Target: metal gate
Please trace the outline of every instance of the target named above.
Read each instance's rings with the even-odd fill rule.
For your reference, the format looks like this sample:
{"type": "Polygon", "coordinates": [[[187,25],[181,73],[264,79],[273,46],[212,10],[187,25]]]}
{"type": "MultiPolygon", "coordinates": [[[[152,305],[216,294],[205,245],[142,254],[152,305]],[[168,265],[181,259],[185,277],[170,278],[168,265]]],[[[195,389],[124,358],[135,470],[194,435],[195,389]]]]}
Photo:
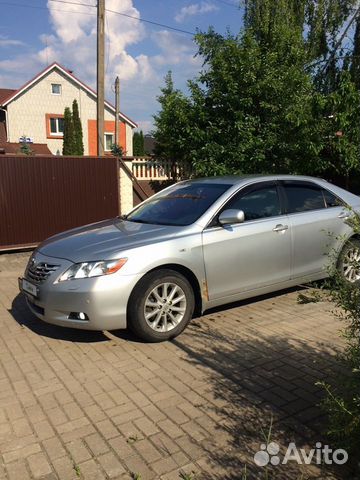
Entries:
{"type": "Polygon", "coordinates": [[[0,156],[0,250],[18,248],[36,245],[48,237],[64,230],[113,217],[119,214],[119,184],[118,161],[115,157],[74,157],[0,156]]]}

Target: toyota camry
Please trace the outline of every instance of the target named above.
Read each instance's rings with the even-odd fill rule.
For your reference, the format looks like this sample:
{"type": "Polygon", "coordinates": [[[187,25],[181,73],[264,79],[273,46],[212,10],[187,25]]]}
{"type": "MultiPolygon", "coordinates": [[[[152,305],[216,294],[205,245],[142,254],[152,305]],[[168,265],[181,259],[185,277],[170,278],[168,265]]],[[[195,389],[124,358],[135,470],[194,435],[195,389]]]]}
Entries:
{"type": "Polygon", "coordinates": [[[137,206],[127,215],[88,225],[55,235],[42,243],[31,256],[23,278],[19,279],[20,290],[25,294],[29,308],[41,320],[60,326],[97,330],[131,328],[142,340],[154,342],[170,339],[181,333],[193,316],[213,307],[275,291],[328,276],[330,252],[336,252],[336,266],[345,280],[351,283],[360,282],[360,239],[353,231],[349,217],[360,212],[360,198],[323,180],[309,177],[277,175],[244,177],[239,176],[217,177],[183,181],[167,188],[137,206]]]}

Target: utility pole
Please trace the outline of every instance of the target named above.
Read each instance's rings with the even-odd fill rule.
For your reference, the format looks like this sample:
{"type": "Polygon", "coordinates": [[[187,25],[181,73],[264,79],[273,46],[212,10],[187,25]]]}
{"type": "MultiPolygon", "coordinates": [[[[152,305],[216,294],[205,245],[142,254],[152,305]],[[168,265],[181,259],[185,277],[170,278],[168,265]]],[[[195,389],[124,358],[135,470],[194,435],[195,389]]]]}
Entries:
{"type": "Polygon", "coordinates": [[[98,156],[104,156],[104,88],[105,64],[104,60],[105,56],[104,54],[105,44],[105,0],[98,0],[97,5],[97,144],[98,156]]]}
{"type": "Polygon", "coordinates": [[[120,101],[120,81],[118,75],[115,80],[115,145],[118,146],[120,145],[119,128],[119,121],[120,101]]]}

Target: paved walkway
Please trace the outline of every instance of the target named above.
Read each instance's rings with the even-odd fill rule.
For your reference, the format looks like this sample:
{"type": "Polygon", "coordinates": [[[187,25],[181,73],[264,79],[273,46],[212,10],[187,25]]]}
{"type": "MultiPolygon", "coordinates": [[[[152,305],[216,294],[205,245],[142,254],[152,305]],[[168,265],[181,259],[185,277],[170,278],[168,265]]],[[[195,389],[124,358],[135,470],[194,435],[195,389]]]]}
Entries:
{"type": "MultiPolygon", "coordinates": [[[[312,448],[316,441],[322,441],[323,419],[317,405],[323,392],[314,382],[336,375],[339,371],[333,355],[341,345],[338,335],[339,323],[331,314],[331,305],[325,302],[298,305],[296,290],[220,309],[192,322],[190,327],[174,341],[160,344],[143,344],[124,331],[108,333],[84,332],[50,326],[35,319],[28,310],[17,289],[17,276],[22,274],[29,254],[0,255],[0,478],[10,480],[43,479],[142,479],[216,479],[220,480],[266,478],[266,468],[255,465],[253,458],[271,429],[270,438],[280,445],[282,455],[290,441],[296,442],[297,447],[312,448]]],[[[334,472],[316,465],[304,467],[291,462],[286,465],[268,467],[269,478],[294,480],[298,478],[347,478],[341,466],[334,472]]]]}

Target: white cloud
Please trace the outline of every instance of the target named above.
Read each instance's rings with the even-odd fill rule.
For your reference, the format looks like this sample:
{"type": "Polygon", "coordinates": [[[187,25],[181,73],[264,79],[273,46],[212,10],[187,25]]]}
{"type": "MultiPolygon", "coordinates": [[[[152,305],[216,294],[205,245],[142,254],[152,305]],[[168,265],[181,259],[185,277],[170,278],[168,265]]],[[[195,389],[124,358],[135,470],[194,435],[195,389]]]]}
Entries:
{"type": "Polygon", "coordinates": [[[152,115],[158,112],[160,107],[156,99],[160,93],[160,89],[164,84],[164,77],[168,70],[172,70],[175,87],[186,91],[187,84],[187,80],[194,77],[200,70],[202,62],[201,58],[194,56],[197,50],[197,48],[191,36],[186,36],[166,30],[152,32],[150,39],[155,46],[159,53],[146,58],[155,75],[149,80],[142,83],[125,86],[124,101],[129,102],[134,118],[145,133],[153,130],[153,122],[152,115]]]}
{"type": "Polygon", "coordinates": [[[183,64],[189,66],[199,63],[199,59],[194,56],[197,50],[192,37],[188,37],[182,36],[181,41],[179,41],[179,34],[174,33],[167,30],[161,30],[152,34],[152,38],[155,43],[159,47],[160,53],[154,56],[153,59],[154,63],[159,66],[167,66],[170,68],[175,65],[183,64]]]}
{"type": "Polygon", "coordinates": [[[176,15],[175,18],[176,22],[180,23],[184,21],[187,17],[191,17],[191,16],[204,14],[212,12],[219,10],[217,6],[211,3],[205,2],[200,3],[192,4],[182,8],[176,15]]]}
{"type": "MultiPolygon", "coordinates": [[[[51,8],[55,5],[49,0],[47,4],[50,14],[50,20],[57,37],[61,40],[61,44],[68,45],[75,41],[79,41],[91,35],[93,30],[96,28],[96,9],[91,7],[83,7],[70,3],[66,5],[66,10],[51,8]]],[[[96,6],[96,2],[92,0],[91,5],[96,6]]]]}
{"type": "MultiPolygon", "coordinates": [[[[46,47],[38,54],[43,61],[45,56],[50,62],[56,60],[65,63],[72,68],[77,75],[94,85],[96,74],[96,8],[93,15],[89,15],[89,7],[85,8],[77,5],[70,5],[70,14],[51,9],[51,2],[47,2],[50,9],[50,16],[54,31],[54,35],[41,38],[46,47]]],[[[141,69],[145,67],[149,75],[149,69],[143,58],[138,59],[130,55],[127,50],[130,45],[135,44],[144,38],[145,32],[143,25],[137,21],[107,11],[105,24],[106,40],[105,58],[108,89],[117,74],[123,80],[129,80],[142,74],[141,69]]],[[[115,11],[138,18],[141,16],[138,10],[134,8],[132,0],[124,0],[120,3],[116,0],[107,0],[106,9],[115,11]]],[[[97,4],[92,0],[93,5],[97,4]]]]}
{"type": "Polygon", "coordinates": [[[9,39],[8,37],[1,35],[0,36],[0,47],[18,46],[22,46],[26,45],[22,41],[14,39],[9,39]]]}

